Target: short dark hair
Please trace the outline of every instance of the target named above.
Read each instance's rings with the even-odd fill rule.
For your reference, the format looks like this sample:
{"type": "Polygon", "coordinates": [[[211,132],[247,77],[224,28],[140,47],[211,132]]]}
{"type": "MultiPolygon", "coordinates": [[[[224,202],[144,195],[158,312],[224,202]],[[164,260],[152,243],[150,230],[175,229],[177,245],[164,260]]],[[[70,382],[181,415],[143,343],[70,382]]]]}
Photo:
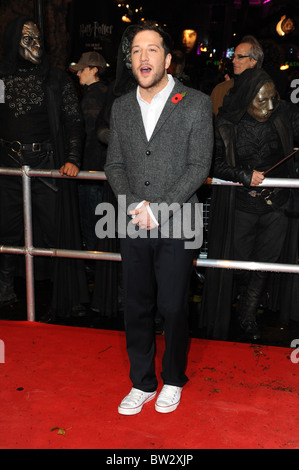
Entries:
{"type": "Polygon", "coordinates": [[[152,21],[148,21],[137,24],[136,26],[133,30],[130,38],[131,42],[131,47],[134,38],[136,34],[142,31],[146,31],[149,30],[157,32],[161,37],[162,39],[162,44],[166,55],[172,51],[173,47],[173,41],[169,33],[167,32],[159,26],[156,22],[152,21]]]}
{"type": "Polygon", "coordinates": [[[93,66],[89,66],[88,65],[89,69],[96,68],[97,70],[96,74],[95,75],[96,78],[99,79],[105,75],[106,75],[107,70],[102,67],[93,66]]]}

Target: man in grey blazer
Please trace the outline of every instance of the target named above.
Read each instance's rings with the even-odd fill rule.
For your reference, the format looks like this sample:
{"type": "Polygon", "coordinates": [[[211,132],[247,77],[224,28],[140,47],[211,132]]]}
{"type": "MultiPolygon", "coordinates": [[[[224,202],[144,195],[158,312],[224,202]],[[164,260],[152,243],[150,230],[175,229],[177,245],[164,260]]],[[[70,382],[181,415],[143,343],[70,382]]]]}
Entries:
{"type": "Polygon", "coordinates": [[[118,408],[119,414],[132,415],[140,412],[144,404],[155,397],[158,383],[155,370],[155,342],[154,315],[157,309],[164,320],[165,344],[161,374],[164,385],[154,406],[158,412],[167,413],[175,410],[180,402],[182,388],[188,380],[186,374],[188,335],[188,305],[189,285],[195,251],[200,245],[202,225],[196,191],[204,183],[210,168],[213,144],[212,107],[210,98],[199,91],[186,87],[167,73],[171,58],[171,38],[161,29],[149,22],[132,29],[132,36],[127,45],[127,66],[131,69],[138,84],[137,89],[117,99],[114,103],[111,116],[111,133],[105,170],[109,182],[119,202],[118,230],[120,239],[123,270],[125,319],[127,347],[130,363],[130,376],[133,386],[130,392],[122,401],[118,408]]]}

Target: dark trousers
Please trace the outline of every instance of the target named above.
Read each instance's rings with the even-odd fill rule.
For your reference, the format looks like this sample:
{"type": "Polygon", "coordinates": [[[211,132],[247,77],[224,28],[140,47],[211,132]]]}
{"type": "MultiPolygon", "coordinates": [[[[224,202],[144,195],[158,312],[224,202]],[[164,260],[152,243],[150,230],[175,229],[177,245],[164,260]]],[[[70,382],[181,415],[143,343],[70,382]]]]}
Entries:
{"type": "Polygon", "coordinates": [[[98,241],[98,239],[95,233],[95,227],[99,217],[95,215],[95,211],[98,204],[102,203],[103,199],[104,187],[103,182],[100,181],[95,183],[88,181],[84,181],[78,185],[79,198],[80,212],[80,218],[82,237],[84,244],[86,249],[90,251],[96,250],[98,241]]]}
{"type": "MultiPolygon", "coordinates": [[[[235,211],[234,236],[234,259],[242,261],[251,261],[275,263],[279,259],[287,231],[288,223],[288,219],[283,212],[277,211],[273,211],[262,214],[258,214],[237,210],[235,211]]],[[[265,282],[270,272],[248,271],[241,271],[236,273],[236,278],[241,286],[247,290],[249,285],[253,285],[257,283],[264,286],[266,284],[258,280],[264,279],[265,282]]]]}
{"type": "MultiPolygon", "coordinates": [[[[22,242],[24,234],[23,201],[22,186],[21,177],[8,177],[0,178],[0,243],[7,245],[17,246],[22,242]]],[[[55,247],[55,236],[57,220],[56,219],[56,192],[47,186],[39,179],[33,178],[31,185],[32,211],[33,217],[33,234],[34,238],[33,242],[35,242],[35,234],[38,238],[39,243],[43,243],[43,247],[55,247]]]]}
{"type": "MultiPolygon", "coordinates": [[[[23,202],[22,183],[21,178],[16,176],[12,177],[9,176],[0,178],[0,244],[12,246],[21,246],[24,242],[24,229],[23,202]]],[[[49,247],[57,247],[56,236],[56,228],[57,224],[56,211],[56,192],[47,186],[39,179],[33,178],[31,184],[32,209],[33,221],[33,242],[34,246],[50,248],[49,247]]],[[[13,284],[15,270],[19,258],[13,254],[0,254],[0,298],[4,300],[11,297],[14,289],[13,284]]],[[[40,262],[37,277],[42,278],[52,274],[48,271],[51,266],[43,264],[44,260],[40,262]]],[[[35,268],[37,261],[35,258],[35,268]]]]}
{"type": "Polygon", "coordinates": [[[127,347],[130,363],[130,377],[134,387],[149,392],[156,390],[157,386],[157,379],[155,371],[155,341],[154,318],[157,310],[164,319],[165,347],[162,363],[162,379],[165,384],[183,386],[188,380],[185,374],[189,333],[188,326],[188,306],[189,288],[194,250],[184,249],[184,241],[164,238],[140,238],[132,239],[128,237],[121,240],[121,249],[123,272],[125,324],[127,347]]]}

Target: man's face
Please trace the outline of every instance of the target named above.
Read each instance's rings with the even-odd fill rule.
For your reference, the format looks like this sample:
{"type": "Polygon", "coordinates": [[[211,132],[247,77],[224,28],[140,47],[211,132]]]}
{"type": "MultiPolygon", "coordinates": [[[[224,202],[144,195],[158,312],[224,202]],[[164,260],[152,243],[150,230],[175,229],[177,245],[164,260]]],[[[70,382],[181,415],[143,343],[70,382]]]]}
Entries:
{"type": "Polygon", "coordinates": [[[244,70],[255,67],[257,61],[249,56],[249,52],[251,48],[251,44],[247,43],[240,43],[236,48],[234,54],[233,62],[234,74],[238,75],[245,71],[244,70]]]}
{"type": "Polygon", "coordinates": [[[89,67],[87,66],[77,72],[77,75],[79,78],[80,85],[86,85],[88,86],[96,81],[97,81],[95,77],[95,76],[97,72],[97,68],[95,67],[89,67]]]}
{"type": "Polygon", "coordinates": [[[165,55],[161,36],[156,31],[146,30],[137,33],[133,39],[131,51],[132,71],[140,87],[147,90],[152,89],[157,93],[162,90],[167,83],[167,70],[171,61],[171,55],[169,54],[165,55]]]}
{"type": "Polygon", "coordinates": [[[30,61],[34,64],[39,64],[41,61],[43,53],[40,34],[38,27],[33,22],[29,22],[24,24],[22,32],[22,36],[20,41],[19,52],[21,56],[26,60],[30,61]]]}
{"type": "Polygon", "coordinates": [[[276,92],[275,86],[273,82],[268,82],[262,86],[253,100],[249,108],[248,109],[248,113],[255,119],[260,122],[266,122],[270,117],[274,109],[274,101],[277,93],[276,92]]]}
{"type": "Polygon", "coordinates": [[[182,36],[182,43],[185,49],[186,54],[190,53],[196,43],[197,35],[196,31],[191,29],[192,30],[186,29],[188,30],[184,30],[182,36]]]}

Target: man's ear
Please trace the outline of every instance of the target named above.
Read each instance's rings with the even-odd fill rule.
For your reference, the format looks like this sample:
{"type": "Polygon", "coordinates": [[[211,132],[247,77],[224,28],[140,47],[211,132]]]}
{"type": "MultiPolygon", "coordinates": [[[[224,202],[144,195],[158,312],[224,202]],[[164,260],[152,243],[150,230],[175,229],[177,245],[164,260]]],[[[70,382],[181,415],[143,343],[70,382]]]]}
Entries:
{"type": "Polygon", "coordinates": [[[172,57],[172,56],[169,52],[166,57],[165,64],[165,69],[168,69],[171,63],[172,57]]]}
{"type": "Polygon", "coordinates": [[[250,68],[254,68],[256,66],[257,62],[258,61],[252,58],[250,58],[250,68]]]}

